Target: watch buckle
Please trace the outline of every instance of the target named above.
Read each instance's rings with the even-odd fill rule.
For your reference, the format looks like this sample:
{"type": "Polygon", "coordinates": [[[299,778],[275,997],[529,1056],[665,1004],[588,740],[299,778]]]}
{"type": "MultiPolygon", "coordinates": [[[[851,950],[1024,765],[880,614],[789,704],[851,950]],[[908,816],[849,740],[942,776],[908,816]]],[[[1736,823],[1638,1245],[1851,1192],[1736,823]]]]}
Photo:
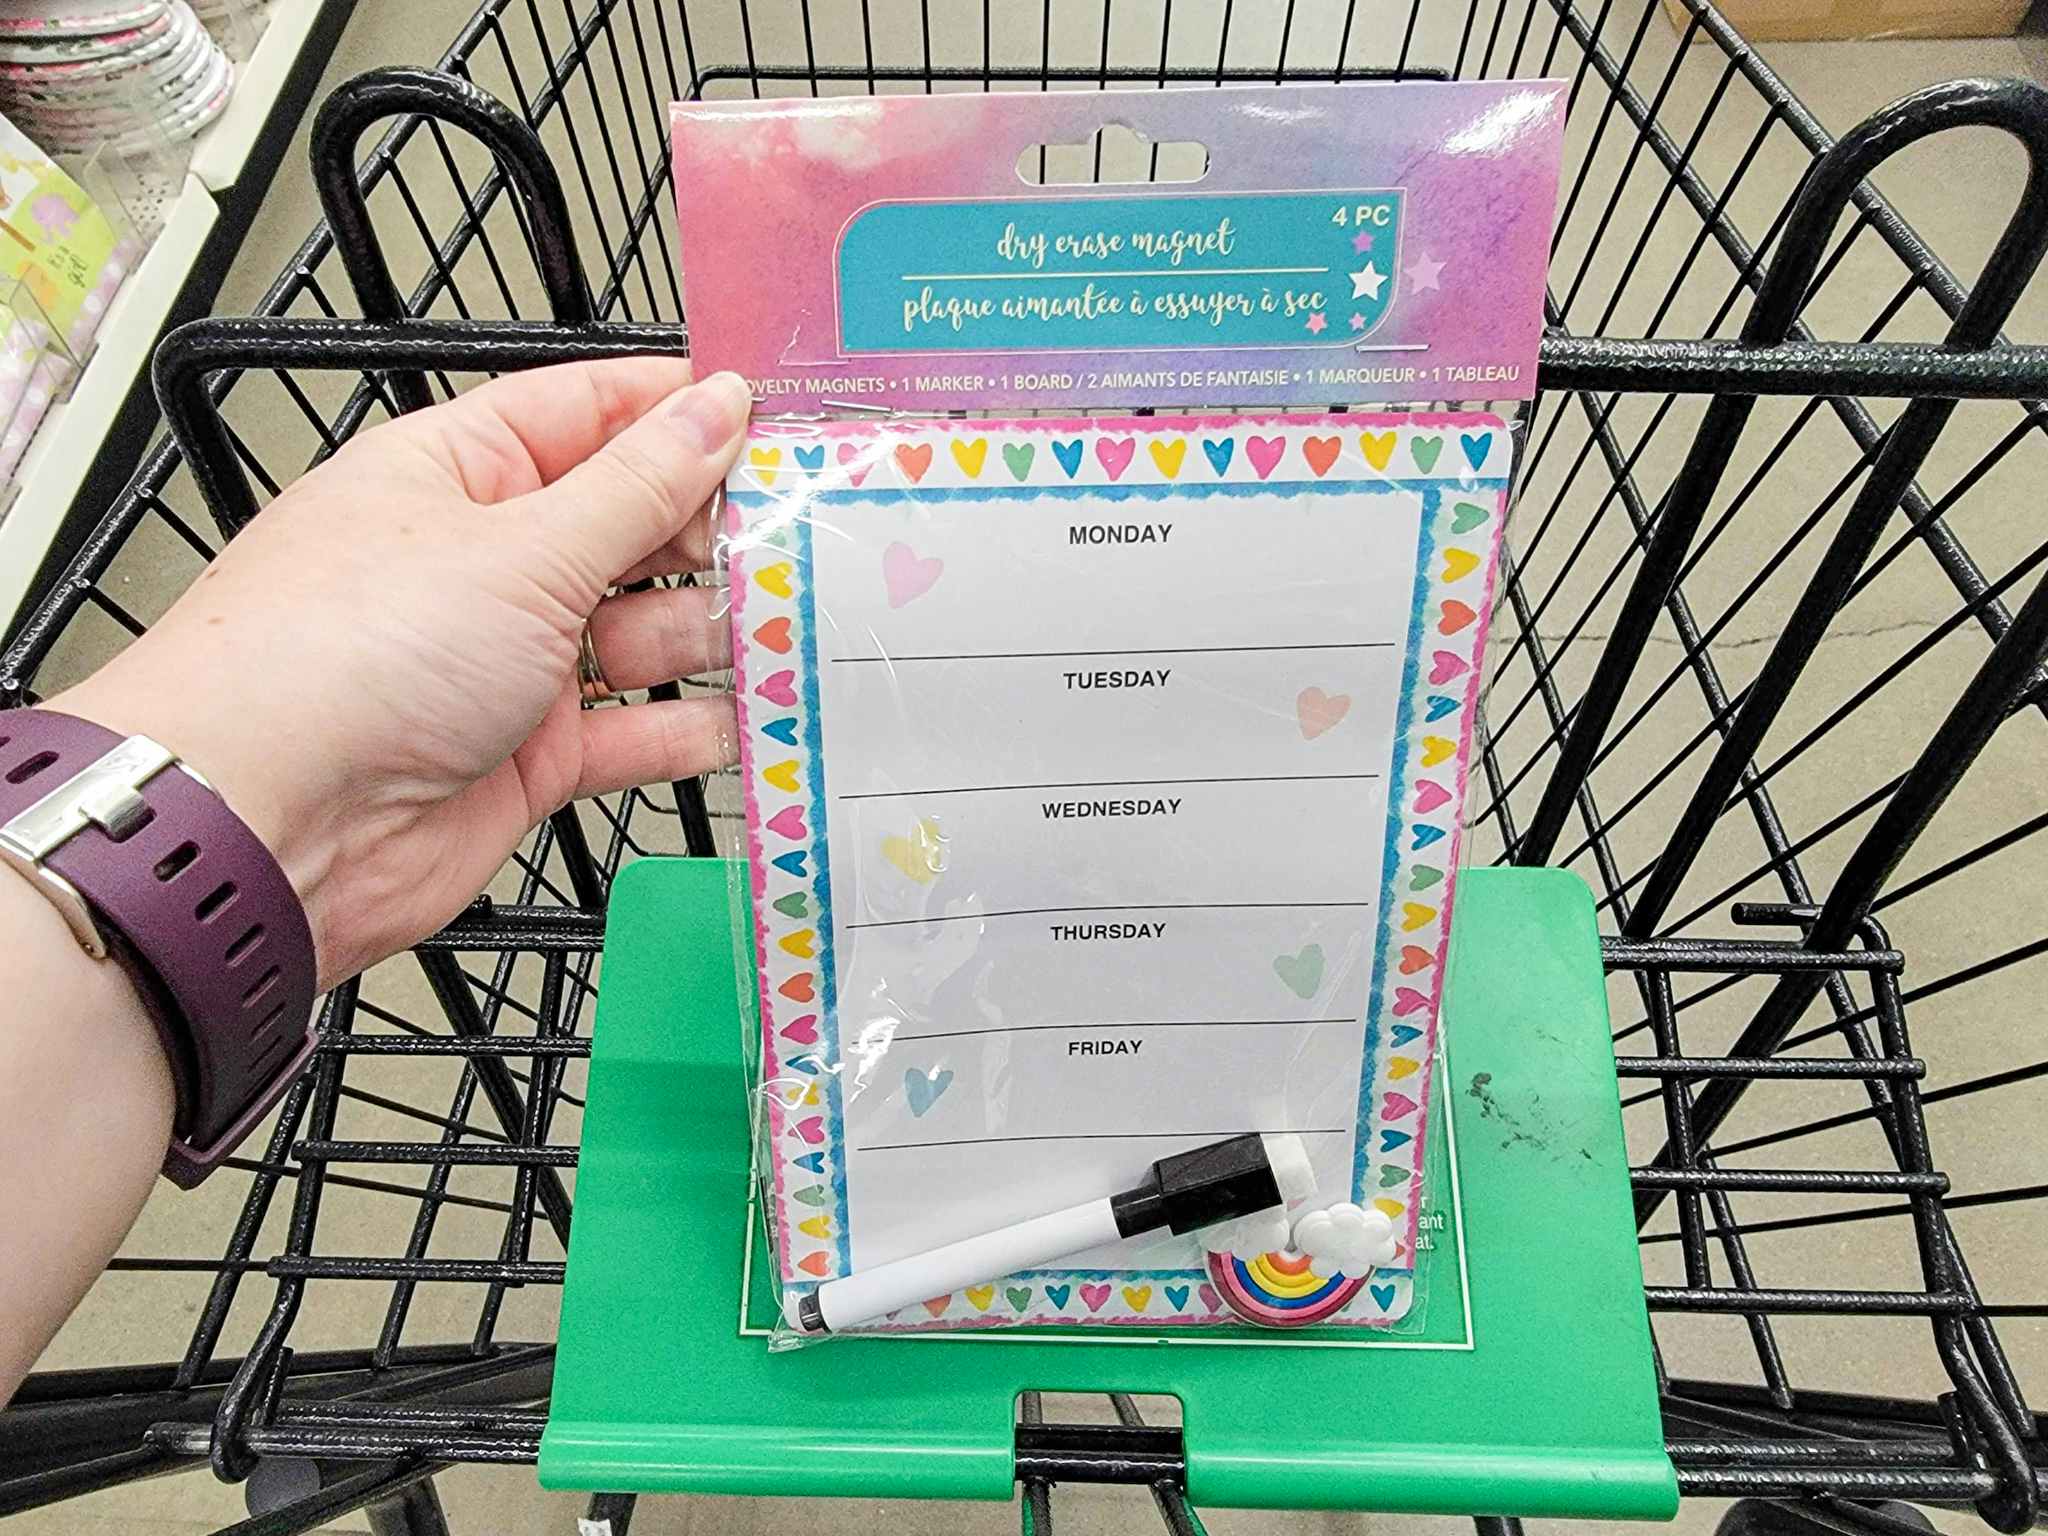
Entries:
{"type": "Polygon", "coordinates": [[[96,826],[117,841],[133,833],[148,819],[148,808],[139,791],[157,774],[179,762],[174,753],[146,736],[130,736],[0,826],[0,860],[38,884],[62,914],[81,947],[97,961],[107,958],[107,944],[85,899],[70,882],[46,864],[49,857],[89,826],[96,826]]]}

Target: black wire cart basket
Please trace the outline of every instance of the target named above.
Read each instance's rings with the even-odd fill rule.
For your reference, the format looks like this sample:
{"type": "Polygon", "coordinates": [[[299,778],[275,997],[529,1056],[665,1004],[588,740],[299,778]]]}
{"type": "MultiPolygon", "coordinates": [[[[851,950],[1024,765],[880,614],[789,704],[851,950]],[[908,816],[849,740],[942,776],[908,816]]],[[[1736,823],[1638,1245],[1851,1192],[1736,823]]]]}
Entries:
{"type": "MultiPolygon", "coordinates": [[[[1957,82],[1880,111],[1839,142],[1703,0],[1197,0],[487,0],[434,69],[384,71],[336,91],[313,131],[313,171],[326,214],[249,319],[200,322],[166,341],[157,376],[170,431],[0,655],[0,705],[47,697],[125,643],[294,475],[367,425],[499,372],[564,358],[685,347],[665,123],[672,98],[1544,75],[1570,80],[1572,109],[1538,399],[1529,407],[1474,806],[1476,858],[1578,869],[1599,899],[1668,1449],[1685,1495],[1735,1500],[1724,1521],[1765,1530],[1927,1531],[1922,1505],[2018,1532],[2040,1519],[2048,1455],[2024,1385],[2048,1368],[2034,1205],[2048,1190],[2037,1081],[2048,1074],[2029,968],[2048,948],[2043,715],[2048,713],[2048,546],[2033,518],[2048,447],[2048,353],[2001,335],[2048,245],[2048,93],[2017,82],[1957,82]],[[2011,224],[1966,284],[1866,179],[1931,135],[1980,145],[1987,186],[2013,186],[2011,224]]],[[[532,1463],[545,1419],[606,889],[622,862],[646,853],[710,854],[735,797],[717,780],[642,790],[555,814],[473,909],[440,935],[326,998],[315,1064],[227,1173],[160,1223],[151,1212],[86,1307],[104,1320],[181,1318],[182,1355],[86,1363],[60,1345],[0,1419],[0,1514],[179,1470],[252,1479],[250,1532],[306,1532],[362,1508],[377,1531],[445,1530],[433,1476],[456,1463],[532,1463]]],[[[1092,1413],[1026,1396],[1018,1427],[1025,1530],[1053,1528],[1055,1483],[1146,1484],[1168,1530],[1202,1528],[1182,1495],[1176,1431],[1118,1397],[1092,1413]]],[[[600,1494],[588,1514],[625,1530],[632,1498],[600,1494]]]]}

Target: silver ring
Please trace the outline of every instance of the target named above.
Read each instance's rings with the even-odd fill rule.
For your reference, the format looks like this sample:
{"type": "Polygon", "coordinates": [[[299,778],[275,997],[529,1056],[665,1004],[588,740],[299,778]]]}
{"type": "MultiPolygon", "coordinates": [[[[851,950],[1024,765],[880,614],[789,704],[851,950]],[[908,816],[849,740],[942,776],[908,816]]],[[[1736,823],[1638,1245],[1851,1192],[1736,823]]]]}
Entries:
{"type": "Polygon", "coordinates": [[[580,698],[585,707],[611,700],[615,694],[604,674],[595,649],[590,625],[586,622],[580,635],[576,673],[580,698]]]}

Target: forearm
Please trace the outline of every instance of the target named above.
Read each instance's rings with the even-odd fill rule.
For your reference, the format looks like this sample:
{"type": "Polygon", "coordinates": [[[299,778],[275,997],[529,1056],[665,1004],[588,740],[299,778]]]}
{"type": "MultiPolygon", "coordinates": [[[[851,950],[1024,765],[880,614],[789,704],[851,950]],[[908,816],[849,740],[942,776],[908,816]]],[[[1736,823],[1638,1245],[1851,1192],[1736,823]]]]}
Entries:
{"type": "Polygon", "coordinates": [[[93,961],[80,949],[58,910],[13,869],[0,868],[0,1089],[0,1297],[6,1297],[0,1335],[0,1403],[4,1403],[125,1236],[153,1185],[171,1135],[175,1092],[160,1042],[125,971],[117,963],[93,961]]]}

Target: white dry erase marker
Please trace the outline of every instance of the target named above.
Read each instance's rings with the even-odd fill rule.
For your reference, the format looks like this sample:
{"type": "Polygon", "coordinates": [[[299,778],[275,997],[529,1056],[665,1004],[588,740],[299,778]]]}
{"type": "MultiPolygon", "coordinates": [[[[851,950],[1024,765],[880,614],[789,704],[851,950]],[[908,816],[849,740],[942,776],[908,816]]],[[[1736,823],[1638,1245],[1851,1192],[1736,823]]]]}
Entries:
{"type": "Polygon", "coordinates": [[[1133,1188],[823,1283],[792,1307],[792,1323],[807,1334],[833,1332],[879,1318],[916,1302],[1022,1270],[1040,1267],[1109,1242],[1165,1227],[1180,1235],[1305,1198],[1314,1192],[1316,1181],[1305,1147],[1296,1135],[1248,1133],[1156,1161],[1143,1181],[1133,1188]]]}

